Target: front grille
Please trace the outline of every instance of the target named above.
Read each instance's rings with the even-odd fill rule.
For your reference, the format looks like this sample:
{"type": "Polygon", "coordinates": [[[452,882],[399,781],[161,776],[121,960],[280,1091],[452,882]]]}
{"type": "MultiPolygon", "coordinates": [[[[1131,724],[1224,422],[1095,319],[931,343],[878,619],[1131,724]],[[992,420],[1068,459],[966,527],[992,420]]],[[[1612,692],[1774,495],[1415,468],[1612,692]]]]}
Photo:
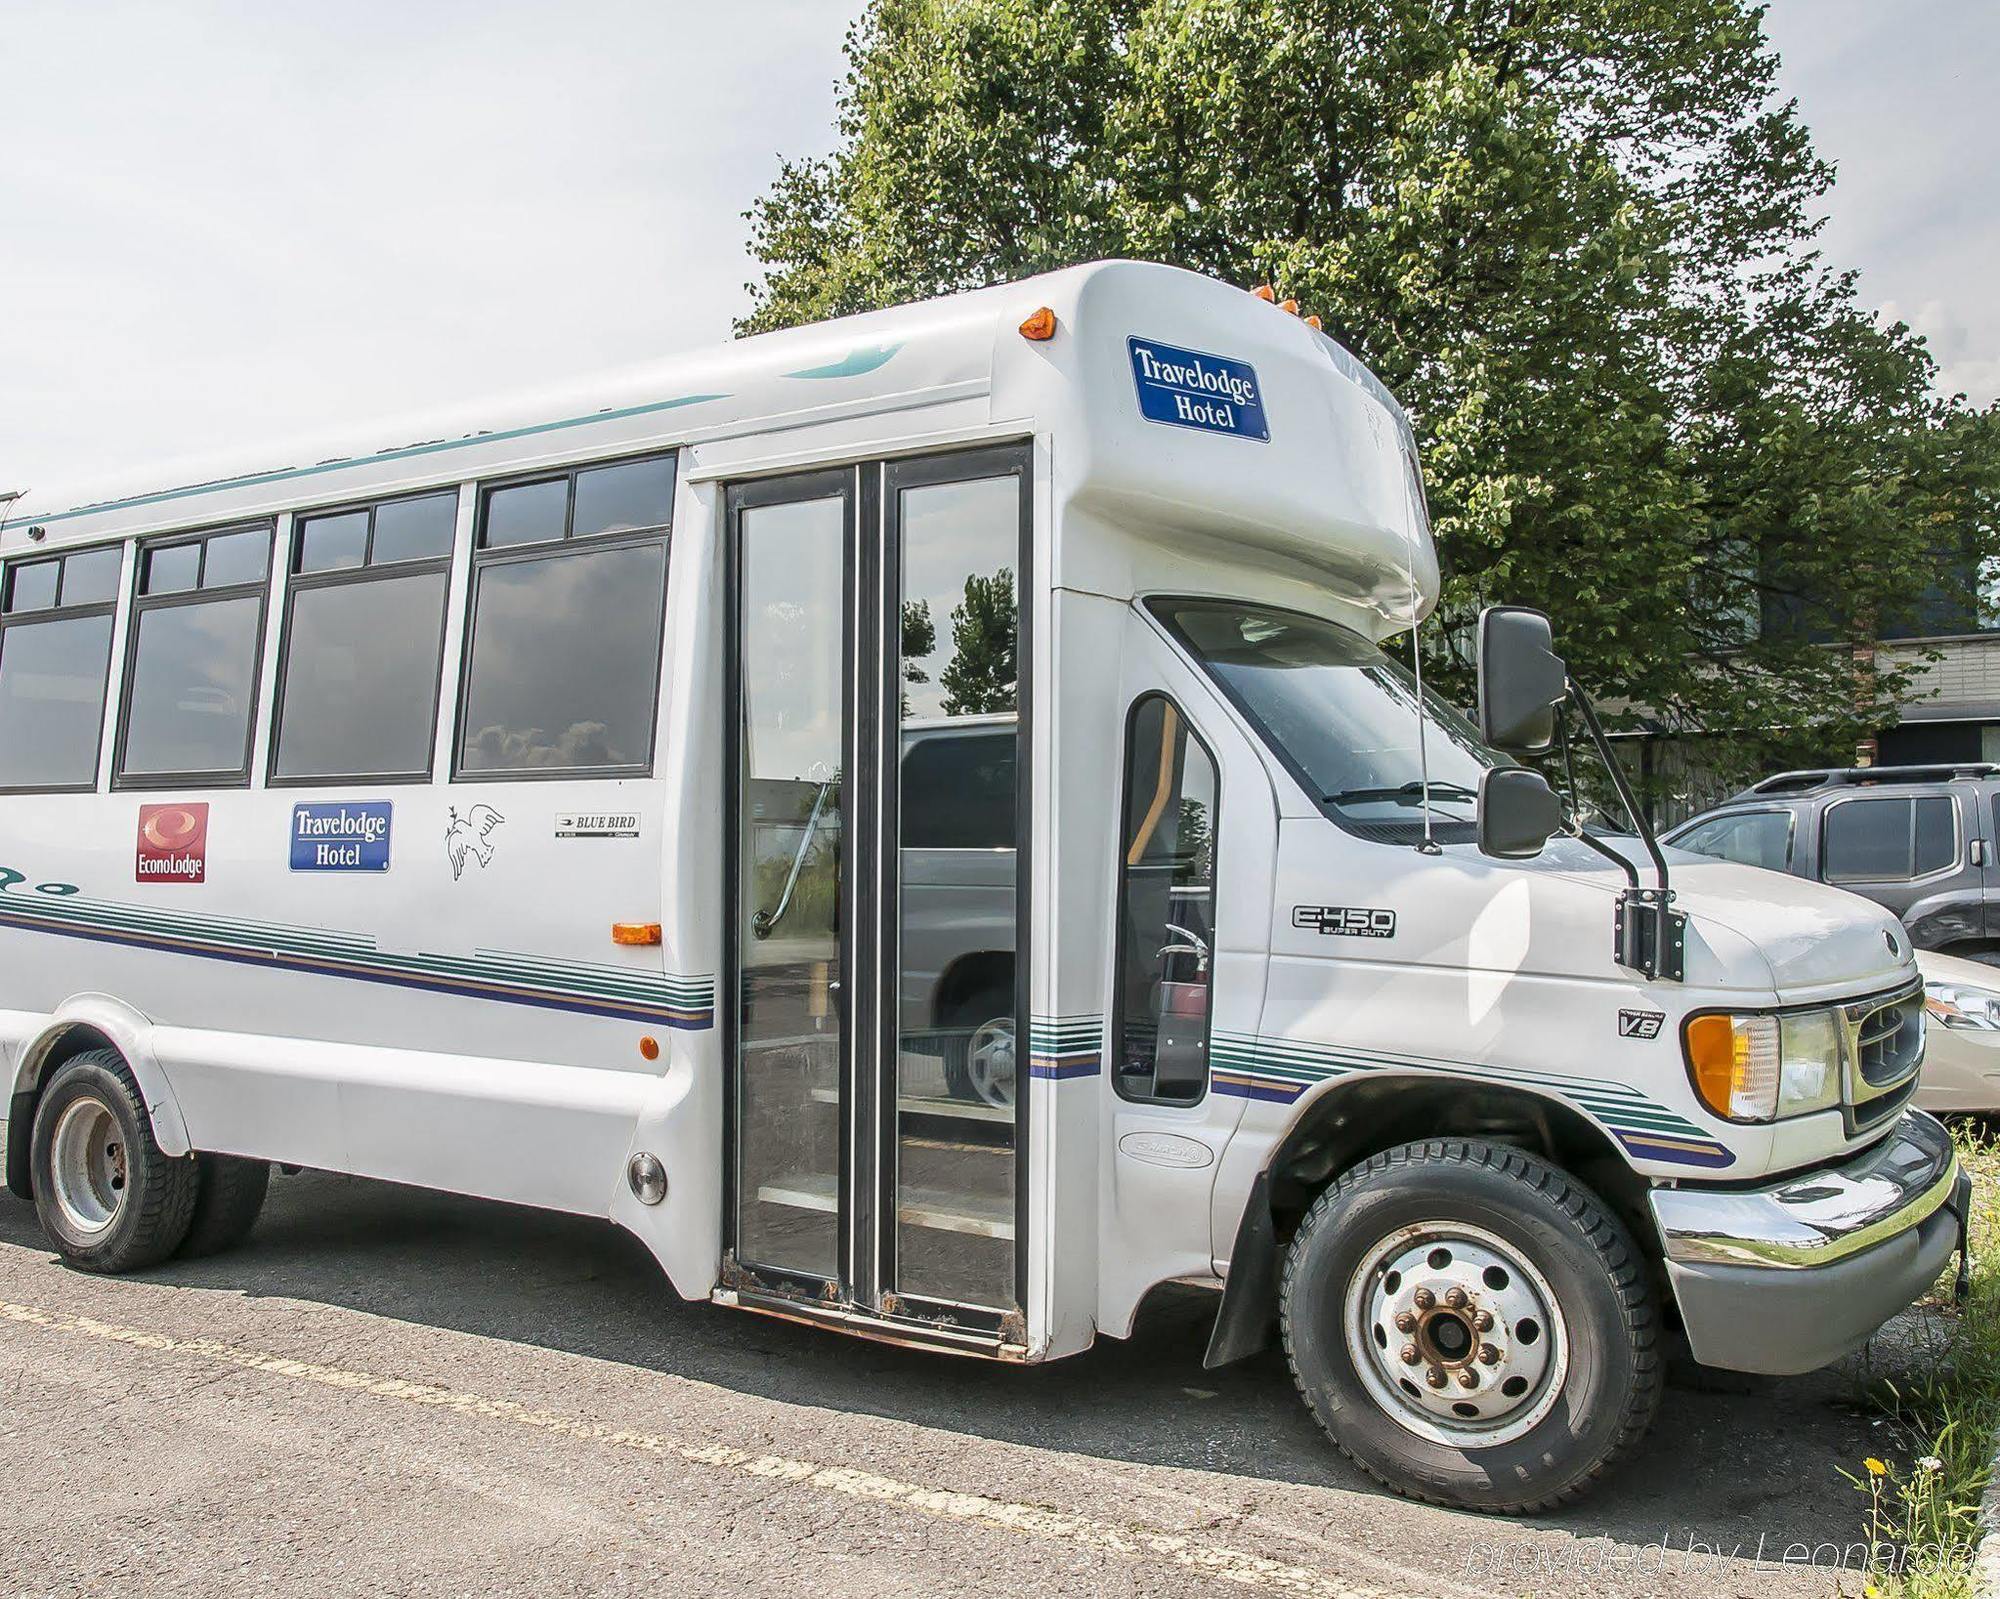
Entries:
{"type": "Polygon", "coordinates": [[[1841,1006],[1845,1084],[1851,1132],[1874,1125],[1901,1108],[1913,1092],[1924,1052],[1925,1016],[1921,981],[1900,991],[1851,1002],[1841,1006]]]}
{"type": "Polygon", "coordinates": [[[1923,1055],[1925,1014],[1921,989],[1864,1007],[1865,1003],[1848,1007],[1857,1067],[1862,1080],[1872,1088],[1881,1089],[1897,1085],[1918,1068],[1923,1055]]]}

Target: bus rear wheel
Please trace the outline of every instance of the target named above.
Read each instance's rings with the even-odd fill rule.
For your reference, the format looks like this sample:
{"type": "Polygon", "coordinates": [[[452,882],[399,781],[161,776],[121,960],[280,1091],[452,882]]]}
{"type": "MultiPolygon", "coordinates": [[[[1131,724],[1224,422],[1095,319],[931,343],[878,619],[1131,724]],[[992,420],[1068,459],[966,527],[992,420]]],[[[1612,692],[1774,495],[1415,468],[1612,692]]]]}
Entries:
{"type": "Polygon", "coordinates": [[[1280,1292],[1281,1326],[1295,1381],[1316,1418],[1342,1452],[1383,1484],[1411,1497],[1470,1510],[1516,1514],[1549,1511],[1582,1496],[1646,1433],[1662,1384],[1657,1308],[1644,1262],[1629,1234],[1600,1199],[1559,1169],[1518,1149],[1477,1141],[1437,1140],[1395,1148],[1348,1172],[1314,1202],[1290,1245],[1280,1292]]]}
{"type": "Polygon", "coordinates": [[[68,1265],[89,1272],[120,1273],[155,1265],[171,1256],[187,1236],[200,1183],[195,1160],[169,1158],[156,1142],[140,1091],[123,1059],[111,1050],[80,1054],[58,1067],[39,1098],[31,1135],[30,1168],[38,1216],[43,1230],[68,1265]]]}

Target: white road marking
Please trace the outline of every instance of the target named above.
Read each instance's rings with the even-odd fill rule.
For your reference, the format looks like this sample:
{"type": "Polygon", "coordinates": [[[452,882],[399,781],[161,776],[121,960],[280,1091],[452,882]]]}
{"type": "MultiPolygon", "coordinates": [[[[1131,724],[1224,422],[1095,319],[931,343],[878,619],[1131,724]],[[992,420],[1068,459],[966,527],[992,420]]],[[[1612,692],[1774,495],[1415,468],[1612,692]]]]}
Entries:
{"type": "Polygon", "coordinates": [[[614,1428],[558,1412],[450,1388],[284,1357],[211,1340],[182,1338],[0,1300],[0,1321],[92,1338],[149,1351],[164,1352],[489,1420],[504,1420],[571,1440],[625,1448],[737,1474],[900,1507],[938,1518],[1021,1533],[1087,1551],[1135,1559],[1157,1559],[1248,1588],[1315,1599],[1418,1599],[1415,1595],[1356,1585],[1338,1577],[1163,1529],[1118,1525],[1041,1507],[924,1486],[856,1469],[752,1452],[720,1444],[693,1445],[655,1434],[614,1428]]]}

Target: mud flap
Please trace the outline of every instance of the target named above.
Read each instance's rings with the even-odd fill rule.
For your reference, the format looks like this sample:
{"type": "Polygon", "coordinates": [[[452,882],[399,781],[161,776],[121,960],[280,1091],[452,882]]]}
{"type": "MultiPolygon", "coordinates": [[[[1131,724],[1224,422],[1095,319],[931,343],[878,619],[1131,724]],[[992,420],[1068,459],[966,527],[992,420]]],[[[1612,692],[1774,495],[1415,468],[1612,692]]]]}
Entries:
{"type": "Polygon", "coordinates": [[[1277,1319],[1278,1283],[1278,1252],[1265,1172],[1258,1177],[1250,1193],[1231,1254],[1223,1295],[1203,1367],[1216,1368],[1254,1355],[1273,1343],[1277,1319]]]}

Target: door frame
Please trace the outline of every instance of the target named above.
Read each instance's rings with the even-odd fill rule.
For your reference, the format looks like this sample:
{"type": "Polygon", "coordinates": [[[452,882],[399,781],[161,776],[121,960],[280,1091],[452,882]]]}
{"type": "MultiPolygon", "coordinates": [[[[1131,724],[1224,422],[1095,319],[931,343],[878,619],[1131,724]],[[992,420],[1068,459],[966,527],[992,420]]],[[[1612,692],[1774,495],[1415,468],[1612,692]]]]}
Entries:
{"type": "MultiPolygon", "coordinates": [[[[1017,716],[1015,852],[1015,1107],[1013,1161],[1014,1209],[1014,1305],[991,1313],[895,1291],[897,1306],[918,1319],[968,1324],[1001,1334],[1015,1312],[1026,1312],[1029,1275],[1029,1137],[1032,966],[1034,739],[1034,562],[1035,487],[1032,440],[1025,439],[889,459],[882,464],[881,558],[885,572],[902,574],[902,490],[1012,475],[1018,484],[1016,686],[1017,716]]],[[[880,928],[889,956],[877,969],[879,1027],[873,1040],[876,1061],[895,1064],[898,1048],[901,914],[899,872],[875,874],[887,893],[880,928]]],[[[878,1155],[876,1192],[882,1209],[876,1242],[885,1282],[895,1283],[897,1216],[894,1200],[900,1127],[895,1095],[882,1095],[873,1129],[878,1155]]],[[[900,860],[900,747],[890,750],[884,740],[878,784],[883,813],[877,860],[900,860]]],[[[883,662],[879,715],[889,727],[901,727],[900,671],[888,669],[900,660],[901,642],[883,627],[876,636],[883,662]]]]}
{"type": "Polygon", "coordinates": [[[729,1290],[811,1306],[850,1327],[858,1321],[934,1327],[987,1342],[1024,1342],[1029,1273],[1032,937],[1035,773],[1035,483],[1033,441],[1023,438],[730,481],[722,485],[724,603],[723,728],[724,900],[720,1035],[724,1065],[721,1282],[729,1290]],[[886,865],[900,859],[900,633],[890,632],[890,578],[901,579],[901,490],[1006,476],[1017,479],[1019,508],[1016,580],[1017,739],[1015,925],[1014,1305],[987,1312],[900,1293],[895,1286],[899,1112],[896,1091],[900,1018],[900,873],[886,865]],[[842,560],[842,837],[841,983],[834,1010],[840,1027],[837,1274],[833,1281],[738,1261],[742,806],[741,512],[771,505],[837,497],[846,503],[846,543],[842,560]]]}
{"type": "MultiPolygon", "coordinates": [[[[723,488],[724,590],[723,734],[724,933],[718,1005],[724,1074],[722,1137],[722,1283],[827,1303],[846,1304],[851,1280],[850,1227],[838,1224],[835,1276],[831,1279],[738,1260],[741,1072],[742,803],[741,512],[782,504],[839,498],[845,515],[842,561],[842,757],[853,772],[856,557],[860,545],[859,486],[865,468],[845,466],[729,483],[723,488]]],[[[834,1003],[839,1032],[837,1090],[842,1114],[835,1187],[836,1217],[848,1221],[855,1155],[853,1099],[855,1036],[848,1012],[852,970],[851,891],[843,894],[839,946],[841,982],[834,1003]]],[[[853,838],[854,783],[844,775],[840,788],[839,813],[843,845],[853,838]]]]}

